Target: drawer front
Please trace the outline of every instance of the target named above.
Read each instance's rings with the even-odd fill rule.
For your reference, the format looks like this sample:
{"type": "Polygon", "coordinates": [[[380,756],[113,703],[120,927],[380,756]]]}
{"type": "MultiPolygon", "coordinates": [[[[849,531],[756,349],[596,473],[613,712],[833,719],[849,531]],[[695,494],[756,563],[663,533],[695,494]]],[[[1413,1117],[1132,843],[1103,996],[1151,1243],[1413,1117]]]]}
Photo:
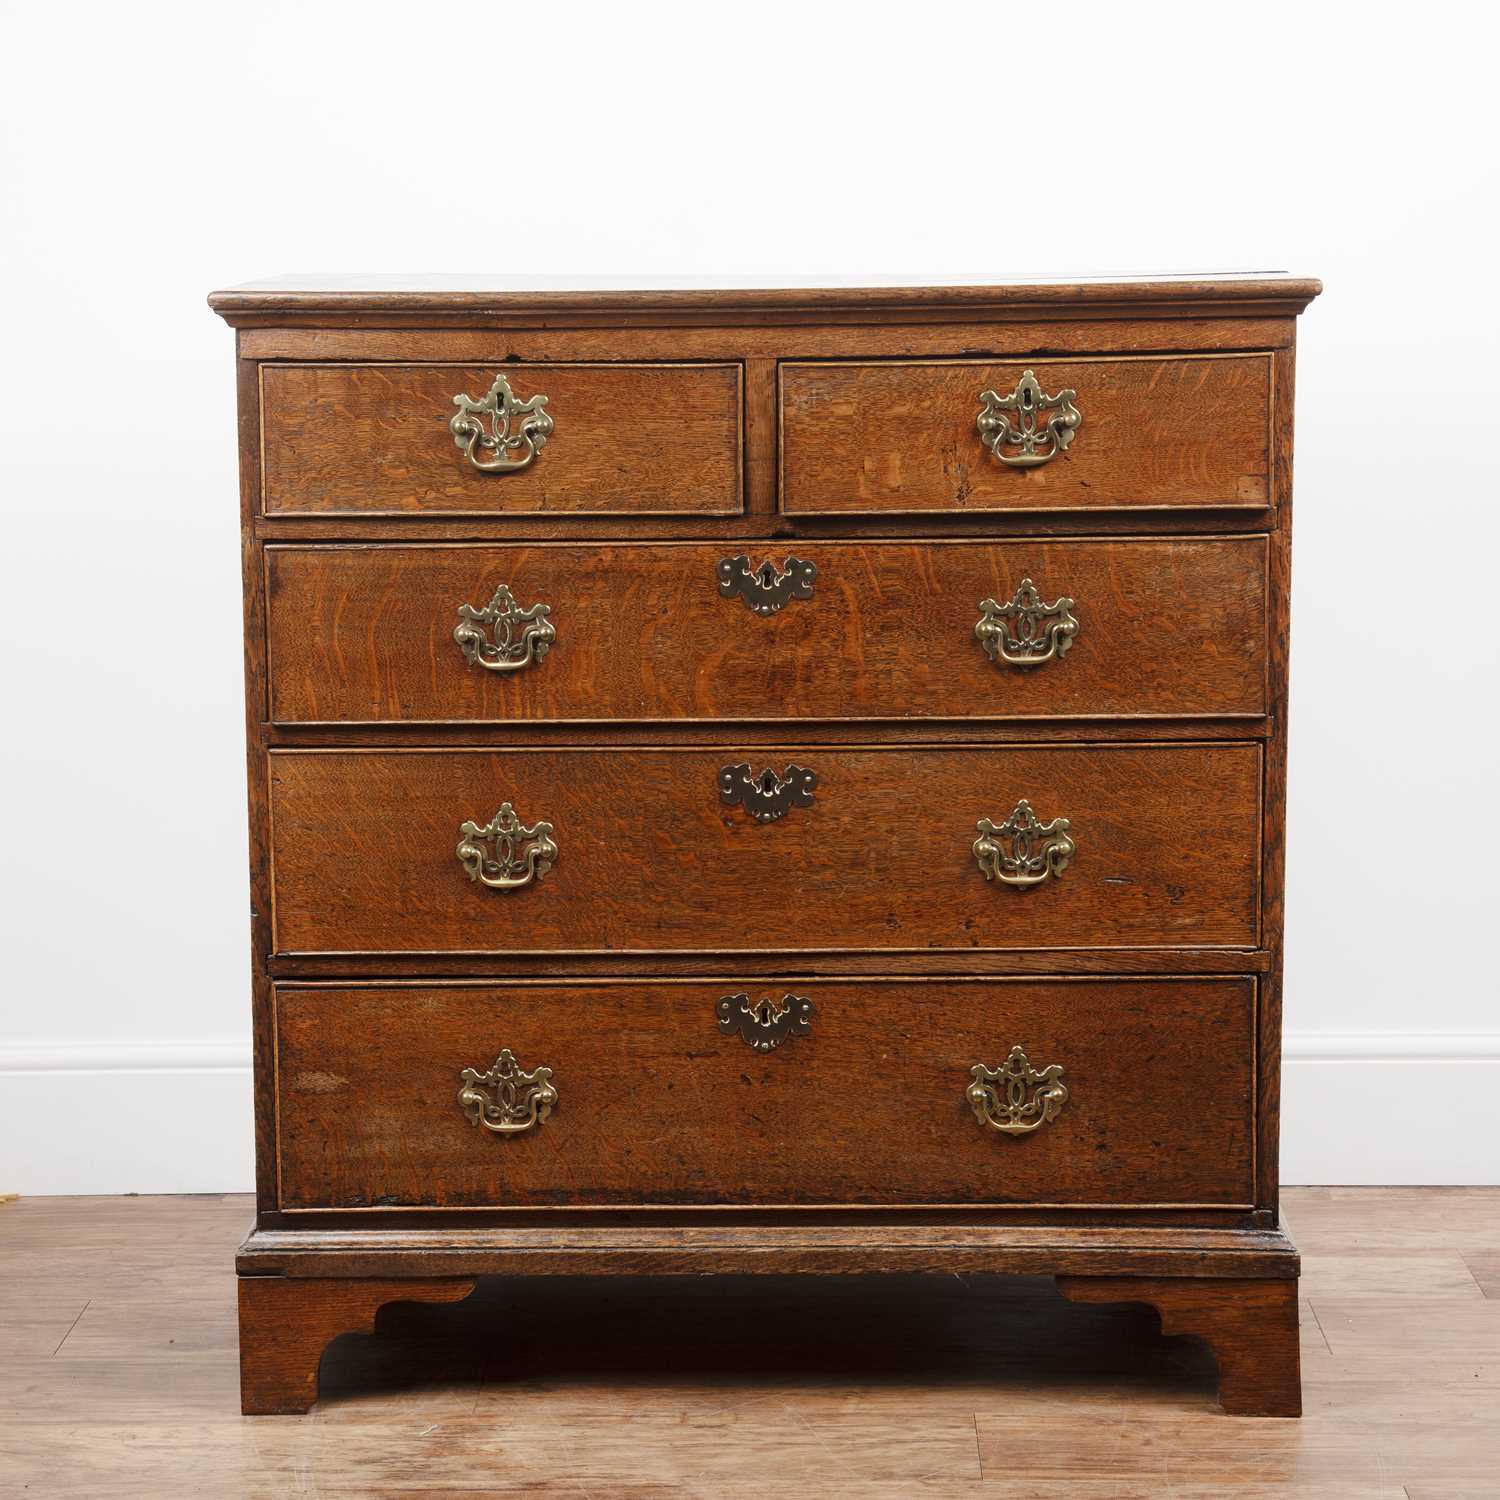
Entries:
{"type": "Polygon", "coordinates": [[[1268,354],[1010,362],[962,361],[918,363],[790,363],[781,365],[782,508],[789,513],[824,513],[1129,510],[1163,507],[1266,507],[1271,498],[1271,362],[1268,354]],[[1029,370],[1041,405],[1024,412],[1029,370]],[[991,446],[979,421],[986,413],[991,446]]]}
{"type": "Polygon", "coordinates": [[[278,1135],[283,1208],[793,1205],[1141,1205],[1249,1207],[1252,1197],[1254,985],[1250,979],[832,982],[729,977],[720,982],[624,982],[584,986],[280,987],[276,997],[278,1135]],[[756,1041],[769,1040],[778,1007],[798,1018],[768,1051],[719,1018],[746,1019],[756,1041]]]}
{"type": "Polygon", "coordinates": [[[729,514],[741,511],[741,382],[739,365],[507,364],[485,366],[391,365],[263,365],[261,372],[263,503],[267,514],[729,514]],[[458,395],[487,408],[466,413],[454,404],[458,395]],[[494,387],[503,375],[514,410],[494,387]]]}
{"type": "Polygon", "coordinates": [[[657,720],[1257,715],[1266,710],[1265,538],[1206,540],[798,543],[738,555],[731,544],[271,547],[267,551],[270,713],[276,723],[473,722],[609,719],[657,720]],[[760,576],[769,560],[782,582],[760,576]]]}
{"type": "Polygon", "coordinates": [[[270,752],[274,942],[279,953],[707,951],[1253,945],[1257,940],[1261,751],[1253,743],[1182,746],[1053,746],[1039,749],[785,748],[270,752]]]}

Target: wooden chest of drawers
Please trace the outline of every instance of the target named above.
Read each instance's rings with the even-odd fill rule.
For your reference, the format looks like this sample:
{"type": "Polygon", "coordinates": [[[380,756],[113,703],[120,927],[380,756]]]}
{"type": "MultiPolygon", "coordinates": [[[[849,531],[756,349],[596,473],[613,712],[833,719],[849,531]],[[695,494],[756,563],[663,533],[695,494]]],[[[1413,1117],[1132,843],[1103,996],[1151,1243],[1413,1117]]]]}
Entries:
{"type": "Polygon", "coordinates": [[[248,287],[210,299],[237,331],[246,629],[258,1182],[257,1222],[239,1257],[244,1410],[306,1410],[324,1343],[396,1300],[458,1300],[486,1273],[1003,1271],[1050,1275],[1076,1300],[1145,1302],[1215,1347],[1227,1410],[1297,1412],[1296,1254],[1277,1223],[1277,1137],[1294,327],[1317,283],[1268,277],[916,289],[641,293],[248,287]]]}

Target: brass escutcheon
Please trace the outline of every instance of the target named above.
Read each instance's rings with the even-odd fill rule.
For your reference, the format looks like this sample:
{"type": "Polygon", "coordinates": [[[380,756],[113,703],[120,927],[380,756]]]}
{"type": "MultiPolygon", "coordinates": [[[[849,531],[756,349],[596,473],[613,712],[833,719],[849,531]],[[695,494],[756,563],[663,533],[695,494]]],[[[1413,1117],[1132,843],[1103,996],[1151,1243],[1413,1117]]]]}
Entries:
{"type": "Polygon", "coordinates": [[[817,573],[815,564],[790,556],[785,559],[781,571],[768,559],[758,569],[752,570],[748,556],[742,554],[720,560],[717,566],[719,593],[724,598],[740,597],[751,611],[764,618],[779,612],[790,600],[810,598],[817,573]]]}
{"type": "Polygon", "coordinates": [[[716,1006],[719,1029],[725,1035],[739,1034],[743,1041],[757,1052],[774,1051],[786,1038],[808,1035],[816,1009],[811,1000],[787,993],[779,1004],[767,996],[752,1004],[746,991],[719,999],[716,1006]]]}
{"type": "Polygon", "coordinates": [[[720,800],[729,805],[740,804],[757,822],[766,823],[780,819],[793,807],[811,807],[818,779],[816,773],[793,764],[786,766],[781,776],[768,768],[757,775],[753,774],[749,763],[739,763],[719,770],[720,800]]]}

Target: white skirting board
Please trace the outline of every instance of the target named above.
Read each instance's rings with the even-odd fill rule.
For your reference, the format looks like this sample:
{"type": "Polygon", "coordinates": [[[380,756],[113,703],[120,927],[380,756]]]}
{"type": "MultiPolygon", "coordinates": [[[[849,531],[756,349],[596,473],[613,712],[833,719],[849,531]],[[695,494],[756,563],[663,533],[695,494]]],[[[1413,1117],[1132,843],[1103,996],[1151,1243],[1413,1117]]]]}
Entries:
{"type": "MultiPolygon", "coordinates": [[[[124,1047],[114,1044],[0,1047],[0,1191],[31,1195],[250,1191],[253,1180],[250,1069],[243,1044],[182,1042],[124,1047]]],[[[1500,1033],[1339,1032],[1293,1034],[1287,1038],[1283,1082],[1282,1177],[1285,1184],[1500,1184],[1500,1033]]]]}
{"type": "Polygon", "coordinates": [[[24,1195],[236,1192],[252,1190],[254,1175],[251,1072],[246,1044],[188,1043],[112,1044],[0,1047],[0,1190],[24,1195]]]}
{"type": "Polygon", "coordinates": [[[1287,1185],[1500,1185],[1500,1033],[1450,1032],[1368,1032],[1289,1033],[1283,1045],[1281,1180],[1287,1185]]]}

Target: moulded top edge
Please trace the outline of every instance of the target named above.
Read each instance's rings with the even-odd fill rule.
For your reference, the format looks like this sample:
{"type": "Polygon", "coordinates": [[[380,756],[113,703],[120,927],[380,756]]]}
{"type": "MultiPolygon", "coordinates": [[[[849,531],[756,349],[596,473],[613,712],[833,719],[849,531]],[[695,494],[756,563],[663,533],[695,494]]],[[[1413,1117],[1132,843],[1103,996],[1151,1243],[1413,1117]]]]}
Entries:
{"type": "Polygon", "coordinates": [[[929,280],[925,284],[871,277],[841,285],[830,280],[799,285],[720,279],[717,284],[635,278],[565,278],[469,276],[289,275],[213,292],[208,303],[220,315],[294,313],[460,313],[510,315],[530,313],[823,313],[965,308],[1117,306],[1274,304],[1297,311],[1322,291],[1319,280],[1279,272],[1152,275],[1134,278],[1043,278],[929,280]]]}

